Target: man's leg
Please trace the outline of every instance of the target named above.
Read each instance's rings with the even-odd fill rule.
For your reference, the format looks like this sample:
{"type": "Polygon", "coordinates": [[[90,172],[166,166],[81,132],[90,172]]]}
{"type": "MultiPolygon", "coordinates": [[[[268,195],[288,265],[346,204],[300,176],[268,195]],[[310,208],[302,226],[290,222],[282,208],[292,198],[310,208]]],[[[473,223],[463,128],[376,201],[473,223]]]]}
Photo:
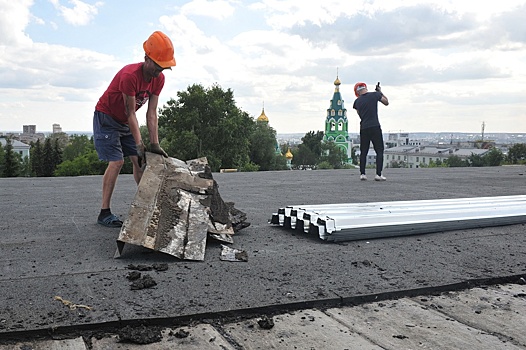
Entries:
{"type": "Polygon", "coordinates": [[[372,137],[372,141],[374,149],[376,153],[376,174],[380,176],[382,175],[383,166],[384,146],[382,131],[380,127],[377,128],[379,129],[375,129],[374,134],[372,137]]]}
{"type": "Polygon", "coordinates": [[[124,159],[119,161],[110,161],[105,172],[103,177],[102,196],[102,204],[101,209],[109,209],[110,207],[111,199],[117,180],[119,174],[122,167],[124,163],[124,159]]]}
{"type": "Polygon", "coordinates": [[[118,217],[112,214],[110,208],[112,195],[117,181],[118,176],[124,163],[124,156],[120,137],[124,134],[129,134],[129,127],[117,122],[110,116],[95,110],[93,119],[94,141],[94,145],[100,160],[109,162],[103,177],[101,209],[97,220],[99,224],[109,227],[121,227],[123,223],[118,217]]]}
{"type": "Polygon", "coordinates": [[[367,130],[361,130],[360,133],[360,174],[365,176],[365,172],[367,160],[367,156],[369,149],[371,140],[367,132],[367,130]]]}

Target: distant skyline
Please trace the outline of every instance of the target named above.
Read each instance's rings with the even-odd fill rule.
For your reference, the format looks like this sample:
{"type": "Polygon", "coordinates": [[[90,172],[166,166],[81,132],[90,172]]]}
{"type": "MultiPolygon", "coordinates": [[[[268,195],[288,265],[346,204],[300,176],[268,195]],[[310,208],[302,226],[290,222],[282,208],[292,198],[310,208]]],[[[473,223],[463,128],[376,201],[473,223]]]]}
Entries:
{"type": "MultiPolygon", "coordinates": [[[[263,107],[272,127],[280,134],[324,130],[325,115],[334,91],[333,81],[338,77],[342,83],[340,89],[347,109],[350,133],[359,133],[359,120],[352,106],[354,99],[353,85],[359,80],[373,87],[379,80],[391,104],[378,106],[383,132],[455,132],[480,133],[483,121],[486,133],[526,133],[526,109],[524,102],[526,75],[526,0],[509,0],[502,2],[474,2],[470,0],[282,0],[215,0],[169,1],[151,0],[146,2],[82,0],[0,0],[0,130],[21,132],[23,125],[37,125],[37,131],[50,132],[54,123],[60,124],[64,131],[91,132],[94,105],[116,72],[126,64],[143,61],[142,43],[156,29],[170,36],[175,46],[176,67],[166,73],[166,83],[160,99],[160,106],[194,83],[209,87],[216,83],[224,89],[232,89],[237,106],[257,119],[263,107]]],[[[145,124],[144,107],[138,112],[139,124],[145,124]]]]}

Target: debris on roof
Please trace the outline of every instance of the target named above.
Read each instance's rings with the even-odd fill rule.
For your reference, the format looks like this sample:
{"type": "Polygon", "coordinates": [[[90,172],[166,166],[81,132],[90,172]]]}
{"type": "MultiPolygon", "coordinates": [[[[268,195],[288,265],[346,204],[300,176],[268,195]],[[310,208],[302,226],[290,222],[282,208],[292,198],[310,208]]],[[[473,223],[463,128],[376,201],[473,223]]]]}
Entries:
{"type": "Polygon", "coordinates": [[[234,207],[234,203],[223,201],[219,193],[218,186],[213,177],[205,157],[184,162],[175,158],[165,158],[158,154],[146,153],[147,163],[127,218],[124,222],[117,240],[118,247],[114,257],[120,257],[125,243],[137,245],[172,255],[181,259],[203,261],[207,239],[212,238],[227,243],[233,243],[233,234],[250,225],[246,220],[246,214],[234,207]]]}
{"type": "Polygon", "coordinates": [[[246,251],[228,247],[228,246],[221,244],[222,248],[221,255],[220,259],[224,261],[243,262],[247,262],[248,260],[248,255],[246,251]]]}

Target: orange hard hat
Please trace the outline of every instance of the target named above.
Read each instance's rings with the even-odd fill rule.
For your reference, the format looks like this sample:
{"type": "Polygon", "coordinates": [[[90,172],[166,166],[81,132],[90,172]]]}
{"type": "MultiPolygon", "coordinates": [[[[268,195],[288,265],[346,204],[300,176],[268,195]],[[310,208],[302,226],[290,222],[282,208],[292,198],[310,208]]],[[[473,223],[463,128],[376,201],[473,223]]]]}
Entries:
{"type": "Polygon", "coordinates": [[[143,47],[146,55],[161,67],[164,68],[169,68],[176,65],[174,57],[174,48],[172,43],[168,36],[160,31],[156,31],[151,34],[149,38],[144,42],[143,47]]]}
{"type": "Polygon", "coordinates": [[[366,84],[362,82],[357,82],[359,83],[356,83],[354,87],[354,91],[357,98],[359,96],[358,91],[364,89],[362,88],[367,88],[367,86],[366,84]]]}

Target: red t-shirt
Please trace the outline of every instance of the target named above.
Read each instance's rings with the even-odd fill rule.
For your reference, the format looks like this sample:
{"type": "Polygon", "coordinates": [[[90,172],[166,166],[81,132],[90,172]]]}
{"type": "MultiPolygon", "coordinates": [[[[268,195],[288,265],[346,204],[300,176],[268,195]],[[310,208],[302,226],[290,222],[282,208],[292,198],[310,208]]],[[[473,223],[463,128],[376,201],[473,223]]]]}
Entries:
{"type": "Polygon", "coordinates": [[[152,78],[149,83],[143,80],[142,67],[143,63],[137,63],[124,66],[115,76],[107,89],[100,98],[95,108],[96,110],[111,116],[117,121],[124,124],[128,124],[128,120],[125,111],[125,106],[122,94],[123,93],[129,96],[135,96],[136,101],[135,112],[143,105],[146,104],[151,94],[159,96],[164,84],[165,78],[162,72],[157,78],[152,78]]]}

